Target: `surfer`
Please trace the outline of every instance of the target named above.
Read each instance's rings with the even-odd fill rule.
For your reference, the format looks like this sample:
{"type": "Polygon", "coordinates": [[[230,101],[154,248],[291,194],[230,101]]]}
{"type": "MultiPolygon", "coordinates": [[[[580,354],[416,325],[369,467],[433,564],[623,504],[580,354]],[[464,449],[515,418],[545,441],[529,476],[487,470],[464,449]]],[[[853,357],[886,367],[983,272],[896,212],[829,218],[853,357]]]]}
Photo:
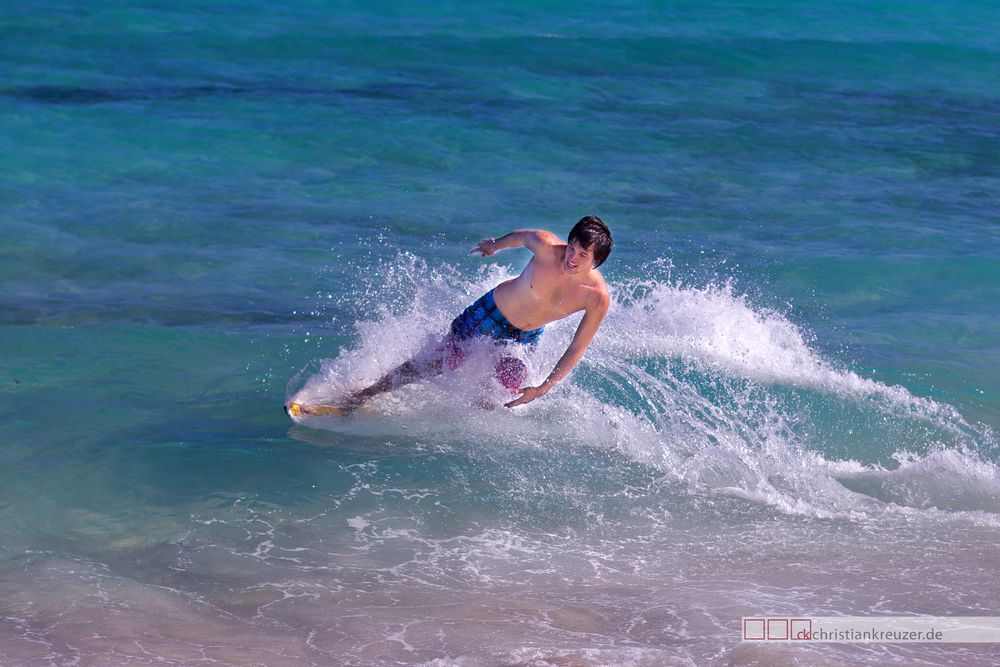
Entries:
{"type": "Polygon", "coordinates": [[[341,414],[353,412],[371,397],[440,373],[446,363],[452,370],[462,363],[464,356],[462,342],[475,337],[489,336],[499,344],[522,344],[534,348],[546,324],[584,310],[584,315],[570,344],[545,381],[536,386],[522,386],[527,377],[527,369],[522,361],[510,355],[502,356],[495,366],[495,375],[517,398],[505,404],[508,408],[527,403],[546,394],[579,362],[607,312],[610,300],[606,283],[597,268],[607,259],[612,247],[612,239],[607,227],[599,217],[591,215],[583,218],[572,228],[565,243],[553,233],[543,230],[517,230],[497,239],[490,238],[479,242],[471,251],[487,258],[502,249],[524,246],[532,252],[533,257],[518,277],[504,281],[474,302],[451,323],[450,332],[428,353],[420,354],[398,366],[367,388],[354,392],[336,406],[307,406],[293,401],[286,409],[292,416],[316,414],[341,414]]]}

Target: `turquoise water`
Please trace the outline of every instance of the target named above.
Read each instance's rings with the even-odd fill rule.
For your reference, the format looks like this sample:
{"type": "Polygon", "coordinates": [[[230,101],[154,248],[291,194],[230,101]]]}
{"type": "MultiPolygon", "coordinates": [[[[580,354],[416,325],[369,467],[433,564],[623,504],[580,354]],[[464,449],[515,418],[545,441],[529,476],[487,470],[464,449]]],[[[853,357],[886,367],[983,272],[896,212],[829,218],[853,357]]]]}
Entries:
{"type": "MultiPolygon", "coordinates": [[[[740,643],[740,616],[870,614],[999,615],[993,547],[1000,535],[1000,97],[1000,11],[994,3],[523,3],[336,5],[298,0],[289,3],[43,2],[0,8],[0,644],[3,664],[268,664],[584,665],[1000,663],[995,645],[820,645],[777,647],[740,643]],[[280,408],[292,390],[327,396],[370,380],[440,333],[466,304],[525,265],[523,249],[482,260],[467,253],[479,239],[526,226],[564,233],[590,212],[609,222],[617,245],[603,270],[615,299],[607,320],[578,369],[553,393],[515,412],[479,413],[463,400],[479,386],[479,365],[378,399],[374,416],[293,424],[280,408]]],[[[549,326],[530,367],[542,380],[573,336],[573,319],[549,326]]]]}

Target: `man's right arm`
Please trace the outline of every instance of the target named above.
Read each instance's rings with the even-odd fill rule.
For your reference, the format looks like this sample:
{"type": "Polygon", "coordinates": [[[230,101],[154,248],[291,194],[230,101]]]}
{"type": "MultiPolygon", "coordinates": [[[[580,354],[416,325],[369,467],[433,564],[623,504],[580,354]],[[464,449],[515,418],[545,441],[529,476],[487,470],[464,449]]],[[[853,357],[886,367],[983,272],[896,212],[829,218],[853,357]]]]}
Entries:
{"type": "Polygon", "coordinates": [[[555,235],[545,230],[529,230],[525,229],[512,232],[498,239],[488,239],[481,241],[470,253],[480,252],[484,257],[489,256],[501,249],[523,246],[528,248],[534,254],[545,247],[561,243],[560,239],[555,235]]]}

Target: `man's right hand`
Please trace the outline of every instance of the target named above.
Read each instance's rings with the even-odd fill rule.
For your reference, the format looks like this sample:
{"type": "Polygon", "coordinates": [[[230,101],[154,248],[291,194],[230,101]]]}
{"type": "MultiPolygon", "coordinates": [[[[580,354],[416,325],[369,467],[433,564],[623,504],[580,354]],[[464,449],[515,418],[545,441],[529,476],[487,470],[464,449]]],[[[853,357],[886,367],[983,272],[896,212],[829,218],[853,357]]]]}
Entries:
{"type": "Polygon", "coordinates": [[[484,257],[490,256],[496,252],[496,243],[495,239],[491,238],[480,241],[477,245],[470,253],[471,254],[478,252],[484,257]]]}

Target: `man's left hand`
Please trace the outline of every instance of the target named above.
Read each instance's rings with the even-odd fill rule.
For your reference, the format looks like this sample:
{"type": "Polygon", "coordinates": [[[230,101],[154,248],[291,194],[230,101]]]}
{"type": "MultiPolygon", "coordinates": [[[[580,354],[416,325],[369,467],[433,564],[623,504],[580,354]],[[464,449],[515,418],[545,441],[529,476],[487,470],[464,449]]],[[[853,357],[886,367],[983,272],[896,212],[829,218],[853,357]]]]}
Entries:
{"type": "Polygon", "coordinates": [[[529,387],[522,387],[518,392],[521,396],[505,404],[505,407],[510,408],[527,403],[547,393],[547,390],[542,388],[541,386],[535,387],[529,387]]]}

